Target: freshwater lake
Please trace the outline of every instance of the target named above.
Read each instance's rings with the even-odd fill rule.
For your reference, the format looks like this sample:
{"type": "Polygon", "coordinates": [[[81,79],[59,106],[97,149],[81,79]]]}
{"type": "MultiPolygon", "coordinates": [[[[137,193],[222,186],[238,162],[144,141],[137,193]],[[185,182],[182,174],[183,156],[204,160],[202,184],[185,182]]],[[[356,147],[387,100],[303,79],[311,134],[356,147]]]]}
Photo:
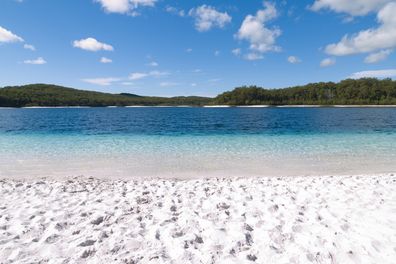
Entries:
{"type": "Polygon", "coordinates": [[[138,107],[134,108],[43,108],[21,109],[0,109],[0,177],[47,177],[77,176],[81,175],[111,178],[154,177],[168,177],[189,178],[194,177],[265,176],[376,174],[396,171],[396,108],[292,108],[250,108],[246,107],[220,108],[160,107],[138,107]]]}

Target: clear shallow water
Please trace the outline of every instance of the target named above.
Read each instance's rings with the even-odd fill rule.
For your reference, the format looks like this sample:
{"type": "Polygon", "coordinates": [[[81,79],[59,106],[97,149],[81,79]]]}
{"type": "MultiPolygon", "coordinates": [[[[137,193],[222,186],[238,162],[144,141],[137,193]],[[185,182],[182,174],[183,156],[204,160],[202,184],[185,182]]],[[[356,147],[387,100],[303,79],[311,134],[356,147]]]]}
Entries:
{"type": "Polygon", "coordinates": [[[0,109],[0,176],[49,175],[53,174],[60,175],[81,174],[98,175],[106,177],[159,176],[183,177],[185,175],[199,175],[203,176],[220,175],[276,175],[372,173],[396,171],[396,108],[90,108],[76,109],[62,108],[60,109],[0,109]]]}

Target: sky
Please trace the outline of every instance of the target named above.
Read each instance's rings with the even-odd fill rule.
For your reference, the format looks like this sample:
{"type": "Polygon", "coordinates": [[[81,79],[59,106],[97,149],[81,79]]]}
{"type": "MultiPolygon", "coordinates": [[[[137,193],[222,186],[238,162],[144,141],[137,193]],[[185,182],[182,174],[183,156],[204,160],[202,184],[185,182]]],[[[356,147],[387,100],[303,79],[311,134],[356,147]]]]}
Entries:
{"type": "Polygon", "coordinates": [[[251,0],[188,0],[21,0],[0,0],[0,86],[19,85],[34,83],[48,83],[89,90],[114,93],[124,92],[146,95],[168,96],[183,95],[214,96],[222,92],[244,85],[256,85],[266,88],[280,88],[322,81],[338,81],[348,78],[375,77],[380,78],[396,78],[396,0],[287,0],[273,1],[251,0]]]}

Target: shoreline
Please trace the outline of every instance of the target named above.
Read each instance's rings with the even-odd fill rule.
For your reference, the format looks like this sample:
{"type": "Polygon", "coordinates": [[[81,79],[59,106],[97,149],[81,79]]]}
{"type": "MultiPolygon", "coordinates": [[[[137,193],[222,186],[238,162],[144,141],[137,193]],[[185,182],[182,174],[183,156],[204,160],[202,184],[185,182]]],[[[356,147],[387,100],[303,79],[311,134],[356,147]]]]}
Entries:
{"type": "Polygon", "coordinates": [[[132,105],[128,106],[39,106],[17,107],[0,107],[0,111],[2,109],[57,109],[80,108],[396,108],[396,105],[204,105],[200,106],[190,105],[159,105],[155,106],[145,105],[132,105]]]}
{"type": "Polygon", "coordinates": [[[295,177],[221,178],[182,180],[165,179],[143,180],[118,180],[77,177],[60,180],[41,179],[19,180],[0,180],[0,193],[3,197],[0,207],[0,258],[7,263],[53,262],[58,263],[176,263],[286,263],[391,263],[396,257],[394,245],[396,238],[396,218],[394,212],[396,208],[396,174],[375,175],[295,177]]]}
{"type": "Polygon", "coordinates": [[[203,173],[194,173],[192,174],[188,172],[177,175],[166,174],[149,176],[147,175],[120,176],[98,175],[80,173],[56,175],[58,176],[48,174],[45,176],[36,175],[32,176],[24,175],[26,176],[12,176],[0,175],[0,181],[26,182],[26,183],[39,181],[56,182],[66,182],[70,180],[79,180],[86,181],[92,180],[104,182],[150,182],[154,181],[179,182],[210,181],[236,181],[240,180],[281,179],[289,179],[287,180],[302,178],[312,179],[317,178],[339,178],[339,179],[351,177],[382,177],[387,176],[396,177],[396,170],[385,170],[377,172],[365,173],[354,172],[350,173],[326,173],[286,174],[278,173],[280,174],[248,174],[244,175],[242,174],[227,175],[223,173],[219,174],[205,175],[204,177],[203,173]]]}

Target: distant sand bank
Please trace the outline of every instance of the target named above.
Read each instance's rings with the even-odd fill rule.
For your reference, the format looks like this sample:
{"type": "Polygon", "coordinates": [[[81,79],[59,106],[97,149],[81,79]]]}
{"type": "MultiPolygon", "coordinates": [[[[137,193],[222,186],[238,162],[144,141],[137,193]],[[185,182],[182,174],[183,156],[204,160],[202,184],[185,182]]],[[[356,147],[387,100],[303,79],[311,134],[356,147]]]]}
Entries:
{"type": "MultiPolygon", "coordinates": [[[[265,108],[269,107],[280,108],[324,108],[328,107],[343,108],[392,108],[396,107],[396,105],[276,105],[278,106],[272,105],[213,105],[194,106],[186,105],[162,105],[158,106],[142,105],[132,105],[128,106],[105,106],[105,108],[144,108],[142,107],[151,108],[159,108],[186,107],[201,108],[199,107],[206,108],[232,108],[236,107],[241,108],[265,108]]],[[[47,109],[56,108],[54,109],[61,108],[59,109],[66,108],[99,108],[101,107],[79,106],[32,106],[28,107],[20,107],[26,109],[47,109]]],[[[0,107],[0,109],[12,109],[17,107],[0,107]]]]}
{"type": "Polygon", "coordinates": [[[127,181],[74,178],[63,180],[0,180],[0,263],[394,263],[396,255],[396,178],[393,174],[360,176],[281,177],[220,179],[127,181]]]}

